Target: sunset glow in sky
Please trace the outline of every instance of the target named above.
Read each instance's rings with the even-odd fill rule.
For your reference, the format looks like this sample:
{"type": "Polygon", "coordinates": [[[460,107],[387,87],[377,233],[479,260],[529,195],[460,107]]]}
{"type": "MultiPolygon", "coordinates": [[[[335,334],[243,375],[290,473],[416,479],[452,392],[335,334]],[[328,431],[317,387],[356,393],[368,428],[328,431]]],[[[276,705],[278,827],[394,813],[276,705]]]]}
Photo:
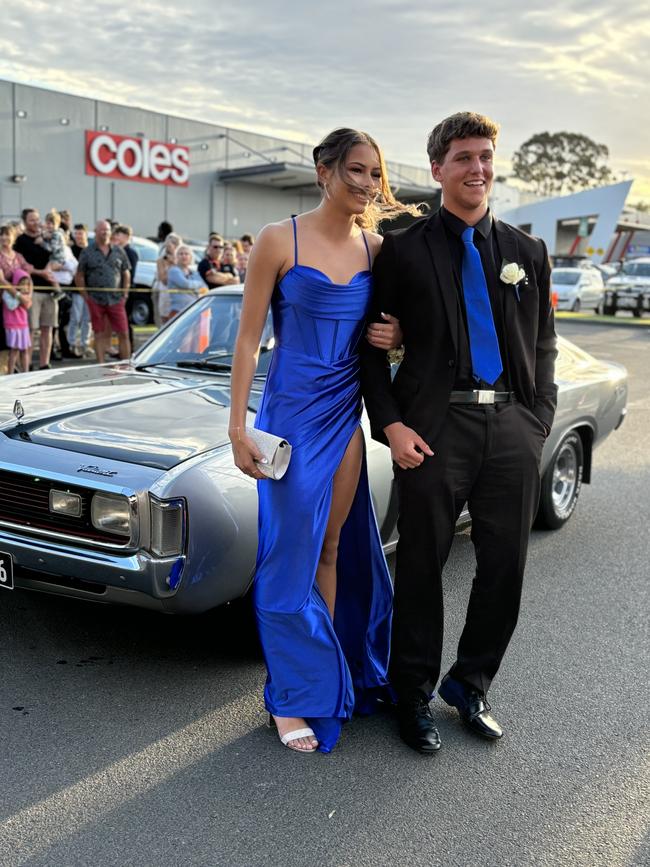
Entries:
{"type": "Polygon", "coordinates": [[[584,134],[610,147],[610,166],[622,177],[636,178],[630,200],[650,199],[650,91],[647,60],[650,41],[650,0],[621,6],[610,2],[490,0],[480,4],[460,0],[444,5],[433,0],[366,0],[304,4],[286,0],[250,0],[237,4],[199,0],[185,5],[148,0],[123,4],[94,0],[48,3],[39,0],[21,0],[4,19],[0,35],[0,77],[313,143],[335,126],[347,125],[365,129],[378,139],[389,159],[426,167],[425,137],[438,120],[458,110],[472,109],[489,115],[502,124],[496,171],[508,175],[512,152],[535,132],[567,130],[584,134]]]}

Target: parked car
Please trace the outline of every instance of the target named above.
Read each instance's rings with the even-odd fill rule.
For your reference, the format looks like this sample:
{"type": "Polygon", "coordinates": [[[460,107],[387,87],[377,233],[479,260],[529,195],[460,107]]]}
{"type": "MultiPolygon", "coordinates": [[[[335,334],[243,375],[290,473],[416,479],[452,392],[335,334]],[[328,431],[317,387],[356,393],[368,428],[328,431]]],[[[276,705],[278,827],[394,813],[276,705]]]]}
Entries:
{"type": "Polygon", "coordinates": [[[604,300],[604,284],[601,272],[596,267],[554,267],[551,272],[551,292],[557,292],[557,309],[577,312],[583,309],[592,309],[598,312],[602,312],[604,300]]]}
{"type": "Polygon", "coordinates": [[[641,257],[624,262],[619,272],[607,281],[603,310],[607,315],[615,315],[618,310],[630,310],[636,318],[641,318],[646,312],[650,313],[650,257],[641,257]]]}
{"type": "MultiPolygon", "coordinates": [[[[257,543],[257,496],[255,482],[234,467],[227,429],[230,398],[230,366],[242,300],[242,287],[211,291],[163,327],[129,361],[35,372],[2,378],[0,390],[0,584],[79,598],[123,603],[171,612],[201,612],[244,595],[252,581],[257,543]]],[[[539,519],[546,527],[560,527],[576,508],[582,484],[591,481],[592,449],[620,425],[626,412],[627,376],[624,367],[599,361],[561,338],[557,371],[559,398],[556,421],[542,453],[543,480],[539,519]]],[[[364,415],[368,465],[373,501],[386,552],[396,545],[396,500],[389,449],[370,438],[364,415]]],[[[275,343],[269,317],[262,338],[262,349],[250,401],[250,423],[254,417],[275,343]]]]}
{"type": "MultiPolygon", "coordinates": [[[[158,245],[146,238],[134,236],[131,241],[131,245],[137,253],[139,257],[134,276],[133,285],[135,289],[152,289],[156,276],[156,264],[158,256],[158,245]]],[[[153,322],[153,306],[150,292],[139,292],[135,291],[130,293],[127,303],[127,312],[132,324],[140,326],[153,322]]]]}

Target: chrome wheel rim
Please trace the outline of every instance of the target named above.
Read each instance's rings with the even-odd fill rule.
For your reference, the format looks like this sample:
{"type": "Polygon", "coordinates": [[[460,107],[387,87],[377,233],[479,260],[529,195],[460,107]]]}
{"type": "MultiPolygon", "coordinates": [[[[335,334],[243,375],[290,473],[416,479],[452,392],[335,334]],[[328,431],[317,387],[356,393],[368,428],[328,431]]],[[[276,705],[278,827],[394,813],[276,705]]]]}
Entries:
{"type": "Polygon", "coordinates": [[[560,449],[556,457],[553,468],[553,475],[552,498],[554,508],[557,514],[563,514],[569,507],[574,497],[576,489],[578,476],[578,462],[575,448],[569,443],[565,443],[560,449]]]}

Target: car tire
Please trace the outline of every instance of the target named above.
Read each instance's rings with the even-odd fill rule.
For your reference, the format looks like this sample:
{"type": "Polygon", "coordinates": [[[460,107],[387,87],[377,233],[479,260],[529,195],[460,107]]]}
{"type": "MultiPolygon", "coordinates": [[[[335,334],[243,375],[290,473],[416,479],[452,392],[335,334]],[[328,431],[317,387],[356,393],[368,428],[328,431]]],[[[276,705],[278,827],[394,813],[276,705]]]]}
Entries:
{"type": "Polygon", "coordinates": [[[638,309],[633,310],[633,316],[636,318],[642,318],[643,314],[643,310],[636,308],[638,309]]]}
{"type": "Polygon", "coordinates": [[[608,305],[606,304],[604,305],[603,306],[603,314],[605,315],[612,316],[616,315],[616,310],[617,310],[616,306],[612,305],[608,305]]]}
{"type": "Polygon", "coordinates": [[[152,309],[150,301],[144,296],[134,297],[129,316],[130,320],[133,325],[138,326],[148,325],[152,320],[152,309]]]}
{"type": "Polygon", "coordinates": [[[596,307],[594,308],[594,312],[599,315],[603,315],[605,311],[604,302],[600,301],[596,307]]]}
{"type": "Polygon", "coordinates": [[[571,307],[571,312],[577,313],[580,312],[581,306],[581,302],[579,298],[576,298],[573,303],[571,307]]]}
{"type": "Polygon", "coordinates": [[[580,435],[575,431],[570,431],[560,442],[542,479],[539,508],[536,523],[540,526],[549,529],[558,529],[568,521],[576,507],[582,484],[584,465],[584,450],[580,435]]]}

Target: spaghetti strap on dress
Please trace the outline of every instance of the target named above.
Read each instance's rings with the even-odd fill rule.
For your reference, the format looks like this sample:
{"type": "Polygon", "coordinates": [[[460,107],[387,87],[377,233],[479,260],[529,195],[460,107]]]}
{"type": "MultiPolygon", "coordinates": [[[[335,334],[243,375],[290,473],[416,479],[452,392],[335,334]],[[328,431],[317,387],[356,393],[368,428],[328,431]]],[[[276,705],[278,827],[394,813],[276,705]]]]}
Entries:
{"type": "Polygon", "coordinates": [[[315,579],[331,506],[333,478],[360,423],[361,409],[358,345],[363,335],[371,288],[371,260],[365,233],[363,237],[368,255],[369,269],[356,273],[347,284],[336,284],[320,270],[299,264],[296,221],[293,217],[295,263],[277,284],[272,301],[275,347],[255,426],[286,438],[293,447],[289,469],[281,481],[259,480],[259,541],[254,590],[256,615],[268,673],[264,701],[269,712],[280,717],[303,717],[315,732],[321,752],[330,752],[338,740],[342,723],[356,711],[368,714],[387,681],[392,588],[370,495],[364,451],[361,474],[351,510],[341,532],[337,564],[337,594],[333,623],[315,579]]]}

